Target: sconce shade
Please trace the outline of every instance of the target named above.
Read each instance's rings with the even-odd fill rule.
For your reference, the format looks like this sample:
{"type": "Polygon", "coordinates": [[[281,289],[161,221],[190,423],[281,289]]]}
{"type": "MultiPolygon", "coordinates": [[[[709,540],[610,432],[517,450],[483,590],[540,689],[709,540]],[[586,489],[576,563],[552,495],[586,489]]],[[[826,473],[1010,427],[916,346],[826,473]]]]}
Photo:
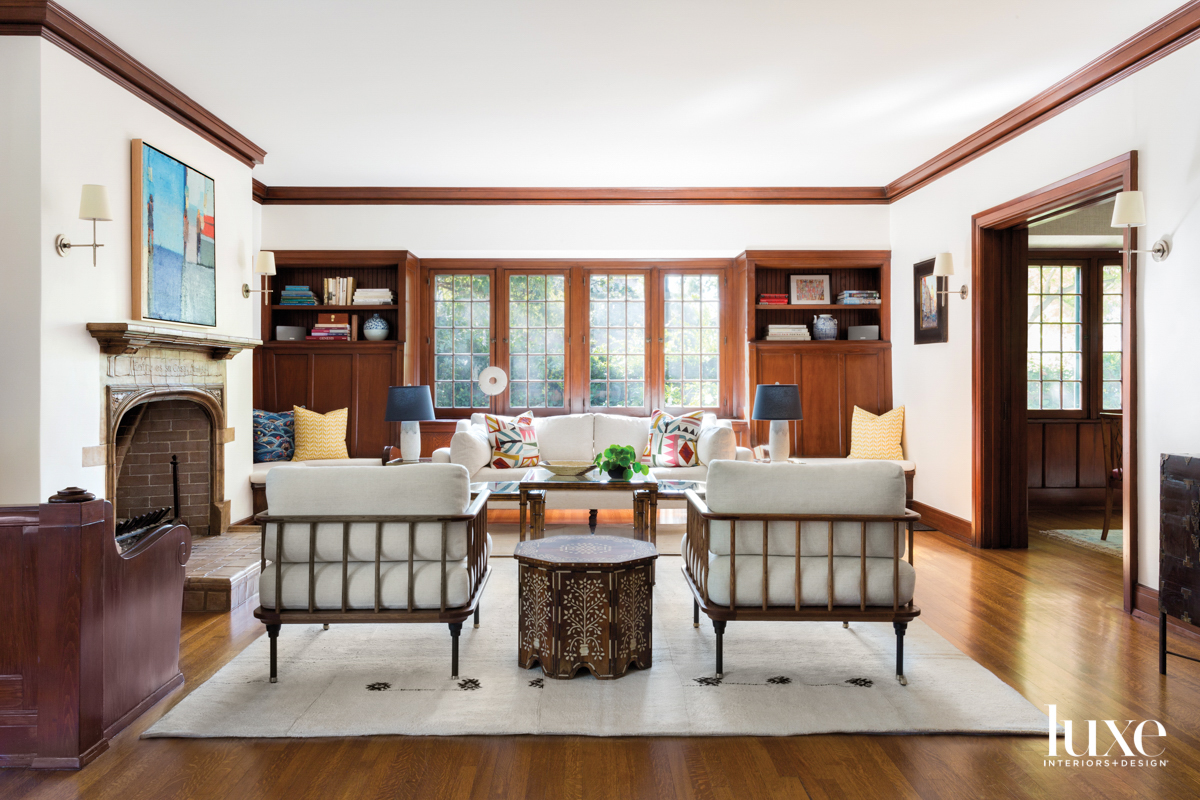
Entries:
{"type": "Polygon", "coordinates": [[[766,384],[768,385],[757,385],[752,415],[753,420],[802,420],[801,402],[798,385],[794,384],[766,384]]]}
{"type": "Polygon", "coordinates": [[[430,420],[435,420],[431,394],[428,386],[411,386],[389,387],[387,407],[385,417],[386,421],[412,422],[430,420]]]}
{"type": "Polygon", "coordinates": [[[255,270],[256,274],[271,276],[277,275],[274,254],[272,251],[259,251],[256,259],[255,270]]]}
{"type": "Polygon", "coordinates": [[[954,268],[952,254],[948,252],[943,252],[936,255],[934,263],[933,276],[938,277],[946,277],[954,275],[954,268]]]}
{"type": "Polygon", "coordinates": [[[79,218],[84,220],[101,221],[111,221],[112,217],[107,190],[104,185],[83,185],[80,204],[79,218]]]}
{"type": "Polygon", "coordinates": [[[1145,208],[1143,194],[1139,191],[1124,191],[1116,194],[1111,225],[1113,227],[1138,227],[1146,224],[1145,208]]]}

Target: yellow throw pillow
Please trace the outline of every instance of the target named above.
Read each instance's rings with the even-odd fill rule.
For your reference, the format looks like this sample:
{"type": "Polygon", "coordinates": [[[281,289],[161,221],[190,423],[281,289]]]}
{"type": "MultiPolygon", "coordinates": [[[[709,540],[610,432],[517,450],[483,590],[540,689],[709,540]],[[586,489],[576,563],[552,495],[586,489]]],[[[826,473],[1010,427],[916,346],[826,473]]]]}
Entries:
{"type": "Polygon", "coordinates": [[[904,460],[904,455],[901,443],[904,420],[904,405],[878,416],[854,406],[852,422],[850,458],[904,460]]]}
{"type": "Polygon", "coordinates": [[[348,409],[342,408],[323,415],[294,405],[294,422],[295,444],[292,461],[302,461],[324,459],[348,459],[346,440],[348,409]]]}

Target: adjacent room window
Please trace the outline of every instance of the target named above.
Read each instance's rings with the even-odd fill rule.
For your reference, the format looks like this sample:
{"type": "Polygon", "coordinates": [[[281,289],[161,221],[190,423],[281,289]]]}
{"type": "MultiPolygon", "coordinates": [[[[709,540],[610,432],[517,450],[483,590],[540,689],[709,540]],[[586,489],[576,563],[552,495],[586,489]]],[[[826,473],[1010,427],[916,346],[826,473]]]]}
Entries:
{"type": "Polygon", "coordinates": [[[565,408],[566,348],[566,277],[561,274],[509,274],[508,281],[509,406],[514,409],[533,408],[565,408]]]}
{"type": "Polygon", "coordinates": [[[435,406],[442,408],[489,408],[489,398],[478,388],[477,381],[479,373],[489,365],[491,356],[491,277],[486,274],[438,274],[433,276],[433,337],[434,397],[435,406]]]}
{"type": "Polygon", "coordinates": [[[590,274],[589,279],[589,390],[588,405],[593,408],[642,407],[646,406],[646,340],[647,280],[644,274],[590,274]]]}
{"type": "Polygon", "coordinates": [[[1122,402],[1122,267],[1118,257],[1085,254],[1070,258],[1033,251],[1028,269],[1027,366],[1027,407],[1030,417],[1066,417],[1095,418],[1099,411],[1121,411],[1122,402]]]}
{"type": "Polygon", "coordinates": [[[664,404],[669,407],[710,408],[719,406],[720,388],[720,345],[721,341],[720,296],[721,275],[715,274],[667,274],[664,278],[664,404]]]}

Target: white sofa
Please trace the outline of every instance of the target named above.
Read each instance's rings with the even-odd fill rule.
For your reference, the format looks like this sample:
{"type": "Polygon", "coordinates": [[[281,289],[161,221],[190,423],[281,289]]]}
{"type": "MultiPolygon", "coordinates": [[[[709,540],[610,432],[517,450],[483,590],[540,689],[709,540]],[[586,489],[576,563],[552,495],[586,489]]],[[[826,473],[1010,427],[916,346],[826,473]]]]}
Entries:
{"type": "MultiPolygon", "coordinates": [[[[632,446],[641,454],[649,438],[650,418],[598,413],[589,413],[538,417],[535,411],[534,424],[542,460],[553,463],[557,461],[590,461],[608,446],[614,444],[632,446]]],[[[490,465],[492,451],[489,444],[483,414],[475,414],[469,419],[460,420],[449,447],[433,451],[433,462],[462,464],[470,473],[472,482],[519,480],[530,468],[496,469],[490,465]]],[[[699,465],[685,468],[651,467],[651,473],[659,479],[705,481],[708,473],[708,464],[718,459],[752,461],[754,456],[750,449],[737,446],[731,420],[717,420],[715,415],[705,414],[697,444],[699,465]]],[[[547,508],[623,509],[630,507],[630,498],[621,493],[574,491],[570,492],[548,492],[547,508]]],[[[659,508],[686,507],[684,501],[659,501],[659,508]]],[[[493,508],[512,507],[516,504],[493,501],[488,504],[493,508]]]]}

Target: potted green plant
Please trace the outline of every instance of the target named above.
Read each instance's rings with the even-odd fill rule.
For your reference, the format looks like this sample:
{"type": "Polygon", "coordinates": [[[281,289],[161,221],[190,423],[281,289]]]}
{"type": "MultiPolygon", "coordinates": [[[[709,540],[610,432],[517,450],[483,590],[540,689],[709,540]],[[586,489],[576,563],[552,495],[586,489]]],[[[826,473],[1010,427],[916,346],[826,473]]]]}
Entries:
{"type": "Polygon", "coordinates": [[[600,469],[608,474],[612,480],[629,480],[636,473],[648,475],[650,470],[646,465],[639,462],[637,452],[634,447],[618,445],[610,445],[601,453],[597,455],[594,461],[600,469]]]}

